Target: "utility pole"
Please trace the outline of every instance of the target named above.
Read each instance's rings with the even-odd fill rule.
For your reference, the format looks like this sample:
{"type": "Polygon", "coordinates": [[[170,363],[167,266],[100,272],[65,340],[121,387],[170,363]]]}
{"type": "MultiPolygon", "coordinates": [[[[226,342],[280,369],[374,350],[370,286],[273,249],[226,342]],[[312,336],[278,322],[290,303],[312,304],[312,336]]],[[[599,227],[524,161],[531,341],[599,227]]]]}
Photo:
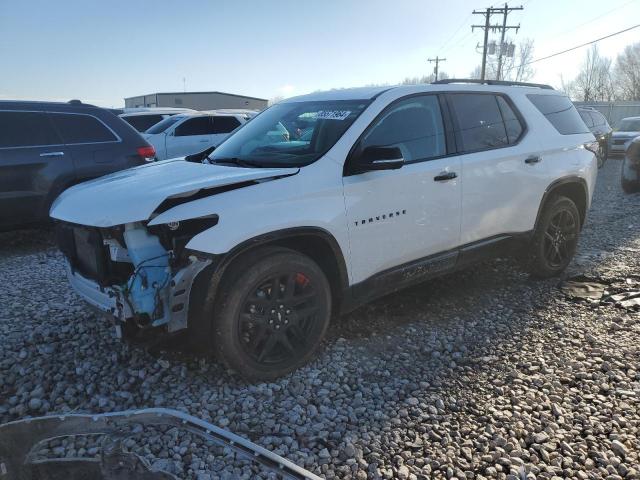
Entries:
{"type": "Polygon", "coordinates": [[[480,25],[472,25],[472,32],[476,28],[480,28],[484,29],[484,36],[482,60],[481,69],[481,80],[485,80],[486,66],[487,49],[488,41],[488,36],[490,25],[491,7],[486,9],[486,12],[478,11],[475,10],[471,13],[476,14],[481,14],[485,16],[485,22],[484,26],[480,25]]]}
{"type": "MultiPolygon", "coordinates": [[[[507,17],[510,11],[517,10],[523,10],[523,6],[517,7],[509,7],[506,2],[502,10],[503,16],[503,22],[501,30],[501,39],[499,48],[499,52],[497,70],[497,80],[501,80],[502,68],[502,64],[503,54],[505,43],[504,44],[506,29],[507,31],[507,17]]],[[[516,33],[519,26],[519,24],[516,28],[516,33]]],[[[494,9],[497,11],[498,9],[494,9]]]]}
{"type": "Polygon", "coordinates": [[[435,73],[435,81],[437,82],[438,80],[439,62],[446,61],[446,58],[441,58],[437,56],[436,55],[435,59],[429,58],[428,61],[429,63],[435,62],[434,75],[435,73]]]}
{"type": "Polygon", "coordinates": [[[504,7],[490,7],[485,10],[476,11],[475,9],[472,13],[478,15],[482,15],[485,17],[485,21],[484,25],[472,25],[472,32],[476,27],[484,30],[483,52],[481,72],[481,80],[485,80],[486,74],[486,65],[488,41],[488,35],[490,30],[494,32],[500,31],[502,40],[500,46],[501,50],[499,56],[499,63],[497,75],[499,80],[502,58],[502,48],[504,41],[505,32],[509,29],[516,29],[516,33],[520,26],[521,25],[513,26],[506,25],[507,16],[510,11],[517,10],[523,10],[523,6],[517,7],[509,7],[506,3],[504,7]],[[491,14],[503,13],[503,25],[497,24],[492,25],[490,22],[491,14]]]}

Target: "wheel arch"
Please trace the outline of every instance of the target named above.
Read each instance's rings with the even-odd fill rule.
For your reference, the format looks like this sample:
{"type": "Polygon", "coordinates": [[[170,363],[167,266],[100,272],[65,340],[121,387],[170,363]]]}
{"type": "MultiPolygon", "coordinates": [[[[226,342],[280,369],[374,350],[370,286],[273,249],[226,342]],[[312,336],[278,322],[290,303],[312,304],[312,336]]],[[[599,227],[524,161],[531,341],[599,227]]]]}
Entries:
{"type": "MultiPolygon", "coordinates": [[[[339,307],[349,287],[348,271],[344,255],[335,237],[325,229],[318,227],[295,227],[275,231],[253,237],[242,242],[226,253],[213,256],[213,263],[208,273],[216,284],[215,291],[224,280],[224,276],[230,265],[243,256],[263,247],[274,246],[286,248],[296,251],[309,257],[322,269],[330,285],[335,311],[339,311],[339,307]]],[[[198,277],[203,276],[206,269],[198,277]]],[[[196,255],[201,254],[194,251],[196,255]]]]}
{"type": "Polygon", "coordinates": [[[536,219],[534,230],[537,229],[542,213],[546,207],[550,199],[556,196],[564,196],[570,198],[576,205],[580,214],[581,228],[584,224],[589,204],[589,195],[588,184],[584,178],[576,176],[568,176],[556,180],[549,185],[545,191],[541,200],[536,219]]]}

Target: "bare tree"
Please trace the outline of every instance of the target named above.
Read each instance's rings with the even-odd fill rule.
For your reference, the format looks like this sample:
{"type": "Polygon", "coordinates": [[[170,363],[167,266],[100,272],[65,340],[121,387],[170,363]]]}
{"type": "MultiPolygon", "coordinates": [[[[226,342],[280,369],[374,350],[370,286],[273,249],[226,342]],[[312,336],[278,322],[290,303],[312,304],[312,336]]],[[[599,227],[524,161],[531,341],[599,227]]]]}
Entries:
{"type": "MultiPolygon", "coordinates": [[[[534,44],[534,39],[526,38],[517,44],[514,55],[510,56],[503,55],[503,59],[500,78],[505,80],[525,82],[531,79],[535,73],[535,69],[529,63],[533,60],[534,44]]],[[[490,55],[487,59],[485,79],[498,79],[498,60],[496,56],[490,55]]],[[[479,79],[481,74],[481,67],[477,66],[470,74],[470,78],[475,78],[479,79]]],[[[507,37],[505,44],[511,43],[507,37]]]]}
{"type": "Polygon", "coordinates": [[[600,55],[597,45],[593,45],[587,53],[586,57],[576,78],[565,85],[566,91],[573,100],[584,101],[611,101],[614,97],[614,93],[613,82],[610,74],[612,61],[611,59],[600,55]]]}
{"type": "Polygon", "coordinates": [[[614,80],[616,97],[621,100],[640,100],[640,42],[626,47],[622,54],[617,57],[613,76],[614,80]]]}
{"type": "MultiPolygon", "coordinates": [[[[435,76],[432,72],[432,74],[415,77],[407,77],[400,83],[403,85],[413,85],[420,84],[431,83],[435,80],[435,76]]],[[[449,75],[443,71],[439,71],[439,80],[449,79],[449,75]]]]}

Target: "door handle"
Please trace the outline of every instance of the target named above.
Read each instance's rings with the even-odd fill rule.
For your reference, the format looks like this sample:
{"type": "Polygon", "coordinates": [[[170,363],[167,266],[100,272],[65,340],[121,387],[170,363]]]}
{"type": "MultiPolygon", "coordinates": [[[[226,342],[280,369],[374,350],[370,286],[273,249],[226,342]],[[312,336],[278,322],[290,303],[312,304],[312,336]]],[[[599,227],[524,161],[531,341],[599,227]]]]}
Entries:
{"type": "Polygon", "coordinates": [[[457,178],[457,174],[454,172],[441,172],[440,174],[434,177],[434,181],[444,181],[451,180],[457,178]]]}
{"type": "Polygon", "coordinates": [[[535,155],[527,158],[523,161],[527,164],[535,164],[540,162],[542,157],[535,155]]]}
{"type": "Polygon", "coordinates": [[[199,142],[201,143],[205,143],[210,141],[206,139],[201,140],[199,142]]]}
{"type": "Polygon", "coordinates": [[[64,156],[64,152],[60,151],[56,151],[58,152],[48,152],[42,153],[38,156],[43,157],[55,157],[64,156]]]}

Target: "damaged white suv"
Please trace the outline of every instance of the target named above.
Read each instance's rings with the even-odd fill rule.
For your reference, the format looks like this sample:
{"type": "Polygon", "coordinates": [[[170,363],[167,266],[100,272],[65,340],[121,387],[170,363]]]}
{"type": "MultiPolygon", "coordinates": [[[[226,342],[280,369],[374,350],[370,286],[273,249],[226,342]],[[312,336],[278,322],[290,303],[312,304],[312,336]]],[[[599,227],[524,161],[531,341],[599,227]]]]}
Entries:
{"type": "Polygon", "coordinates": [[[72,187],[57,198],[50,215],[57,220],[59,244],[69,262],[68,276],[75,290],[91,304],[113,315],[121,333],[137,336],[188,329],[195,344],[216,353],[228,366],[250,379],[270,379],[285,374],[308,361],[321,342],[331,317],[369,300],[494,255],[524,252],[529,270],[539,278],[559,274],[570,263],[591,199],[597,173],[595,140],[567,97],[545,86],[451,81],[429,85],[337,90],[289,99],[267,109],[234,133],[212,152],[141,166],[72,187]]]}

